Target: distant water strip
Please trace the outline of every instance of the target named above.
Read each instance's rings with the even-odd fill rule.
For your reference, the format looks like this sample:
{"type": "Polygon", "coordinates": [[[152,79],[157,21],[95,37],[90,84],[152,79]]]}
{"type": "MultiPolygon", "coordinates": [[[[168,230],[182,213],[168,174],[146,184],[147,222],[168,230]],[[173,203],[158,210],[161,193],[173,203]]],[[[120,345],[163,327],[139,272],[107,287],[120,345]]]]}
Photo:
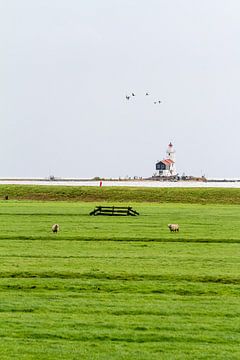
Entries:
{"type": "MultiPolygon", "coordinates": [[[[143,180],[139,181],[102,181],[102,186],[104,187],[108,186],[112,187],[114,186],[131,187],[170,188],[240,188],[240,181],[212,181],[208,182],[194,181],[179,181],[175,182],[143,180]]],[[[60,186],[91,186],[100,187],[100,181],[68,180],[56,180],[52,181],[46,180],[38,180],[10,179],[5,179],[7,180],[0,179],[0,185],[37,185],[60,186]]]]}

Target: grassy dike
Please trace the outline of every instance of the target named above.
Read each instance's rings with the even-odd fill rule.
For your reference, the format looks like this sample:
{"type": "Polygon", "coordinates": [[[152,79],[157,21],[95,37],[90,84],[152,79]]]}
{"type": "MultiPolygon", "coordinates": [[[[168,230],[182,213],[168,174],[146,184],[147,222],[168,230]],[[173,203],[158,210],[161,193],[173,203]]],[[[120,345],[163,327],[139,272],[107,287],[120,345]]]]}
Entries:
{"type": "Polygon", "coordinates": [[[120,202],[136,202],[177,203],[183,203],[224,204],[240,204],[240,189],[226,188],[166,188],[122,187],[94,187],[58,186],[51,185],[49,186],[19,185],[0,185],[0,198],[8,195],[10,199],[19,200],[43,200],[80,201],[87,202],[104,201],[111,202],[115,201],[120,202]]]}
{"type": "Polygon", "coordinates": [[[174,189],[92,188],[12,186],[0,187],[1,195],[9,194],[9,201],[0,200],[0,349],[1,359],[75,359],[106,360],[213,359],[240,359],[240,333],[239,328],[240,306],[240,234],[239,230],[240,208],[237,201],[238,192],[233,189],[204,189],[208,194],[203,196],[202,189],[174,189]],[[133,205],[141,214],[137,217],[96,217],[87,215],[100,200],[110,204],[125,203],[133,205]],[[179,222],[180,233],[170,233],[167,227],[168,222],[179,222]],[[59,234],[51,234],[51,225],[56,222],[60,224],[61,230],[59,234]],[[153,201],[154,194],[158,196],[158,201],[153,201]]]}

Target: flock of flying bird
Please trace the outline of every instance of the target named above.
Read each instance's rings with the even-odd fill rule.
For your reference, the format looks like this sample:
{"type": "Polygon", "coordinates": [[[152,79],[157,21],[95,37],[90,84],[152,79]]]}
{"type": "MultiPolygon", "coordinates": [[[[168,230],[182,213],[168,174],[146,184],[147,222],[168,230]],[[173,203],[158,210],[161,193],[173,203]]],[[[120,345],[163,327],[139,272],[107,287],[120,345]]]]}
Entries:
{"type": "MultiPolygon", "coordinates": [[[[135,97],[135,93],[132,92],[131,95],[126,95],[126,99],[129,100],[130,100],[131,97],[135,97]]],[[[152,103],[157,104],[159,104],[163,101],[157,100],[156,100],[152,103]]],[[[149,93],[147,92],[146,91],[145,96],[149,96],[149,93]]]]}

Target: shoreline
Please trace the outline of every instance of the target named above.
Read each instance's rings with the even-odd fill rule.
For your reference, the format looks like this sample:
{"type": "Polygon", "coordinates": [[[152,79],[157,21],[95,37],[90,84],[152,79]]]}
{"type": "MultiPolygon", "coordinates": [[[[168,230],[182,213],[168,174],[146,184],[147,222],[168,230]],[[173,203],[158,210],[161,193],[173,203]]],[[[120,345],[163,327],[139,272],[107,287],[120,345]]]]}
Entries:
{"type": "Polygon", "coordinates": [[[240,188],[240,179],[211,179],[206,181],[188,180],[167,181],[165,180],[163,181],[147,179],[133,179],[122,180],[116,179],[107,180],[99,179],[100,180],[92,179],[84,179],[64,178],[58,179],[56,178],[53,180],[41,178],[0,178],[0,185],[4,186],[9,185],[17,185],[50,186],[87,187],[126,187],[159,188],[227,188],[240,188]]]}
{"type": "Polygon", "coordinates": [[[51,178],[17,177],[0,177],[0,182],[25,182],[23,181],[32,182],[47,182],[51,183],[62,182],[101,182],[99,181],[106,182],[144,182],[142,183],[149,182],[154,182],[158,183],[167,182],[165,183],[174,182],[182,182],[186,183],[191,182],[195,182],[199,183],[206,182],[230,182],[228,183],[240,182],[240,178],[208,178],[210,179],[204,178],[205,179],[194,177],[190,177],[187,179],[183,179],[149,178],[121,179],[109,178],[61,178],[55,177],[51,178]]]}

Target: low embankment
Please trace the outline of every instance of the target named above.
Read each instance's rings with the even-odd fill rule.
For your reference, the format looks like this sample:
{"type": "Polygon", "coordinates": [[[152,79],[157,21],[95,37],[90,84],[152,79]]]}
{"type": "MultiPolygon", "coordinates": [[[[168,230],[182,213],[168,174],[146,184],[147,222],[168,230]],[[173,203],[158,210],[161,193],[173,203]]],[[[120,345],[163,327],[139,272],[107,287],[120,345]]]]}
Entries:
{"type": "Polygon", "coordinates": [[[7,194],[10,201],[11,200],[57,200],[62,201],[66,200],[70,201],[101,202],[105,201],[110,202],[143,202],[162,203],[167,202],[171,203],[220,204],[240,204],[240,189],[224,188],[146,188],[124,187],[96,187],[46,186],[20,185],[0,185],[0,198],[4,199],[7,194]]]}

